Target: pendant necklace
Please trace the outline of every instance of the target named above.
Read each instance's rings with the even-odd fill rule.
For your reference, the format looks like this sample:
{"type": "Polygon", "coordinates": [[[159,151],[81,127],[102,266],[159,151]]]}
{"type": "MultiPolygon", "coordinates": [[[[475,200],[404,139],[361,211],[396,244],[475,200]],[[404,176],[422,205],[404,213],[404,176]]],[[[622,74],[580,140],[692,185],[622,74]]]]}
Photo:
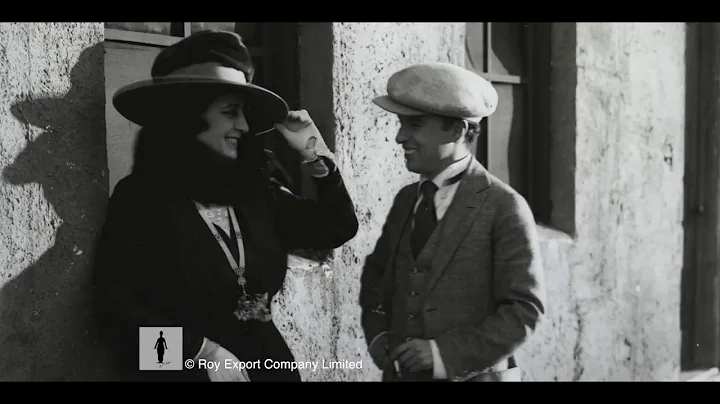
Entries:
{"type": "Polygon", "coordinates": [[[238,261],[235,260],[228,247],[219,233],[217,229],[202,212],[204,209],[200,203],[195,202],[197,208],[201,216],[225,254],[228,262],[233,270],[237,277],[237,284],[242,288],[242,294],[238,301],[238,307],[234,314],[239,320],[257,320],[265,322],[272,320],[272,315],[270,309],[269,295],[267,292],[262,294],[248,294],[245,289],[247,282],[245,275],[245,252],[239,225],[234,208],[230,207],[227,208],[238,251],[238,261]]]}

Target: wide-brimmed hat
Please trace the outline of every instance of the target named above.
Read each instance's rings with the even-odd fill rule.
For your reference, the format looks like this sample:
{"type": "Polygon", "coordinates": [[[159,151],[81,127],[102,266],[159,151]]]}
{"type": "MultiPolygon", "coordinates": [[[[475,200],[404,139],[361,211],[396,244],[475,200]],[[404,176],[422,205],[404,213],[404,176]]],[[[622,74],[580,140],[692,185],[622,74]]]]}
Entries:
{"type": "Polygon", "coordinates": [[[220,93],[237,93],[245,99],[245,112],[251,133],[257,135],[269,132],[274,129],[274,124],[281,122],[288,116],[288,105],[279,95],[252,83],[254,72],[253,62],[247,48],[238,34],[226,31],[207,30],[198,32],[162,50],[155,59],[151,71],[152,78],[127,85],[118,90],[113,97],[113,104],[119,113],[129,120],[141,126],[145,125],[161,111],[165,116],[177,103],[181,103],[199,89],[216,90],[220,93]]]}
{"type": "Polygon", "coordinates": [[[387,94],[373,99],[374,103],[388,112],[407,116],[431,114],[463,119],[470,121],[478,122],[496,111],[498,103],[498,94],[490,82],[476,74],[455,64],[439,62],[429,62],[410,66],[395,73],[389,78],[387,86],[387,94]]]}

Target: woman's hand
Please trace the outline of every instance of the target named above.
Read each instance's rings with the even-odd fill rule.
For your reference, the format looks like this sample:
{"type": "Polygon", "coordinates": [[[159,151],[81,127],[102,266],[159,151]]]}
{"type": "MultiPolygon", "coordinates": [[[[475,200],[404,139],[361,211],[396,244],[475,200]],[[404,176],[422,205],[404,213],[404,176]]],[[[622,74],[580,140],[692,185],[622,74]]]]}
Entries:
{"type": "Polygon", "coordinates": [[[238,369],[235,364],[239,362],[238,358],[229,351],[218,344],[208,339],[206,342],[206,348],[204,353],[201,357],[207,361],[211,361],[219,365],[217,368],[209,369],[206,371],[211,382],[250,382],[249,377],[245,369],[238,369]],[[230,365],[230,369],[226,368],[226,363],[230,365]]]}
{"type": "Polygon", "coordinates": [[[285,137],[291,147],[296,150],[301,154],[305,161],[313,161],[319,156],[324,156],[332,159],[335,158],[328,148],[321,134],[306,110],[290,111],[285,121],[279,124],[275,124],[275,128],[285,137]]]}

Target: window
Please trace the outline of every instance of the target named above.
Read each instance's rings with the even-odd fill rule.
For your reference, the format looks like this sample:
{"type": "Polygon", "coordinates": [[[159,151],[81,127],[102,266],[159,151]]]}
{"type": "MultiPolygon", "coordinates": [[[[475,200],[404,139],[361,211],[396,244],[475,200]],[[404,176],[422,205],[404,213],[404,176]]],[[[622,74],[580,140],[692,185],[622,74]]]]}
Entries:
{"type": "MultiPolygon", "coordinates": [[[[121,86],[148,78],[153,61],[162,48],[173,44],[194,32],[205,29],[216,29],[233,31],[241,35],[249,49],[257,71],[253,82],[269,89],[284,97],[292,110],[299,107],[299,93],[297,59],[297,24],[291,23],[190,22],[105,22],[105,44],[106,110],[107,140],[110,193],[118,181],[129,173],[132,167],[133,146],[138,127],[121,116],[112,106],[112,96],[121,86]]],[[[297,153],[292,152],[280,134],[273,132],[265,136],[266,147],[272,150],[288,172],[293,191],[300,191],[301,172],[297,153]]]]}
{"type": "Polygon", "coordinates": [[[549,41],[550,23],[500,23],[476,22],[466,24],[466,67],[490,81],[498,92],[499,102],[496,112],[483,121],[482,133],[475,148],[477,158],[488,168],[491,173],[512,186],[527,199],[538,221],[548,223],[550,214],[549,193],[549,84],[550,62],[549,41]]]}

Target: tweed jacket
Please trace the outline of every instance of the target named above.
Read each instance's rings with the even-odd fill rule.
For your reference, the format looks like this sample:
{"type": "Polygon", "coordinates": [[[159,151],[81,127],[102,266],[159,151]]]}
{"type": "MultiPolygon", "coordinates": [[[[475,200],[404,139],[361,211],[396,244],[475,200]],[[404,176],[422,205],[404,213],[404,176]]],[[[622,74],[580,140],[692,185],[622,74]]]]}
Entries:
{"type": "MultiPolygon", "coordinates": [[[[453,201],[417,259],[429,263],[427,284],[423,295],[424,338],[436,340],[449,381],[465,381],[508,380],[502,375],[515,367],[513,353],[528,340],[545,313],[545,293],[544,276],[535,221],[527,202],[520,194],[491,174],[474,158],[466,174],[460,182],[453,201]]],[[[374,250],[366,259],[361,278],[360,304],[362,308],[362,325],[368,343],[380,333],[388,330],[392,315],[391,304],[394,293],[402,293],[403,287],[395,282],[394,258],[404,223],[411,217],[416,200],[418,182],[403,188],[396,196],[374,250]]]]}

